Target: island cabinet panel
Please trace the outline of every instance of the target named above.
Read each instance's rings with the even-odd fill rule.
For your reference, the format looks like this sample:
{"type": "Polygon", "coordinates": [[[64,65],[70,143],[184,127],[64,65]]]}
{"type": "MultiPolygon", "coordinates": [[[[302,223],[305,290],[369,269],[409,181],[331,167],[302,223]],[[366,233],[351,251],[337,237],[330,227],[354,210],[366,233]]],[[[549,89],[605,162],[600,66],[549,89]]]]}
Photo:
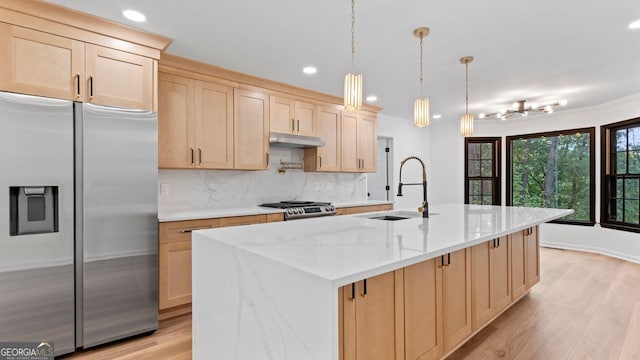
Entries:
{"type": "Polygon", "coordinates": [[[511,249],[511,273],[512,295],[512,300],[516,300],[527,292],[526,269],[526,265],[525,261],[526,257],[526,251],[524,231],[519,231],[509,235],[511,249]]]}
{"type": "Polygon", "coordinates": [[[234,161],[235,169],[250,170],[263,170],[268,168],[269,155],[268,151],[269,147],[269,96],[265,93],[235,88],[234,91],[234,161]]]}
{"type": "Polygon", "coordinates": [[[538,227],[536,226],[524,230],[525,241],[526,267],[526,284],[527,290],[540,281],[539,245],[538,232],[538,227]]]}
{"type": "Polygon", "coordinates": [[[0,77],[0,89],[7,91],[71,100],[84,100],[84,90],[81,86],[84,82],[84,71],[85,47],[83,42],[51,34],[4,23],[0,23],[0,77]]]}
{"type": "Polygon", "coordinates": [[[342,308],[343,314],[342,321],[343,347],[342,360],[403,360],[401,337],[396,330],[397,317],[401,312],[396,308],[402,306],[400,292],[396,290],[402,280],[402,270],[376,276],[342,287],[342,308]]]}
{"type": "Polygon", "coordinates": [[[472,332],[471,315],[471,274],[470,249],[462,249],[443,256],[443,284],[442,288],[443,298],[443,307],[444,351],[445,353],[452,349],[466,338],[472,332]]]}
{"type": "Polygon", "coordinates": [[[509,243],[507,237],[502,237],[472,247],[470,248],[471,256],[471,268],[472,308],[472,329],[475,330],[481,327],[498,314],[507,306],[511,303],[510,265],[509,260],[509,243]]]}
{"type": "Polygon", "coordinates": [[[439,258],[426,261],[404,268],[403,294],[404,304],[404,334],[405,360],[432,360],[439,359],[443,353],[442,292],[442,269],[439,258]]]}

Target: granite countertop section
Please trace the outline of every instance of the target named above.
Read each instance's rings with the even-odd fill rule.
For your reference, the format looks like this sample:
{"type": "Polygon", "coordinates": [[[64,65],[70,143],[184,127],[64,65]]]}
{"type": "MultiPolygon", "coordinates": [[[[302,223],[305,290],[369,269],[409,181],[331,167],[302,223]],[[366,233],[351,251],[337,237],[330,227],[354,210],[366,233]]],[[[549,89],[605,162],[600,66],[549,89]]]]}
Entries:
{"type": "Polygon", "coordinates": [[[284,213],[284,210],[280,209],[259,207],[260,206],[252,206],[254,207],[237,208],[215,209],[185,210],[178,210],[158,211],[158,218],[159,222],[164,222],[190,220],[217,218],[240,216],[284,213]]]}
{"type": "Polygon", "coordinates": [[[333,205],[337,208],[355,207],[362,206],[369,206],[382,205],[391,204],[395,203],[393,201],[383,200],[362,200],[364,201],[343,202],[333,203],[333,205]]]}
{"type": "MultiPolygon", "coordinates": [[[[573,210],[453,204],[449,205],[432,206],[430,218],[415,217],[397,221],[388,221],[369,219],[377,213],[315,218],[299,221],[280,222],[250,226],[232,227],[197,231],[193,241],[200,243],[194,247],[206,253],[208,241],[218,241],[234,247],[237,251],[251,253],[329,281],[335,286],[341,286],[436,257],[571,214],[573,210]]],[[[420,216],[414,210],[400,211],[378,212],[403,216],[420,216]]]]}

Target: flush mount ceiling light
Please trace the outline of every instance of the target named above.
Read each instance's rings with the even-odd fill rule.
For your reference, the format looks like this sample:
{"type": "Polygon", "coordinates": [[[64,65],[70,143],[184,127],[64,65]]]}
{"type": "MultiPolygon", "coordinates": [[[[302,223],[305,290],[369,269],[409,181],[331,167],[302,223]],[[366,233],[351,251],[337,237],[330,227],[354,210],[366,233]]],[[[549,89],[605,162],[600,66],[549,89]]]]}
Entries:
{"type": "Polygon", "coordinates": [[[442,115],[440,114],[436,114],[431,118],[435,119],[439,119],[442,118],[442,115]]]}
{"type": "Polygon", "coordinates": [[[527,116],[531,113],[546,113],[548,114],[553,113],[554,109],[553,108],[557,106],[563,106],[567,104],[567,100],[562,100],[543,105],[540,105],[536,103],[528,104],[527,105],[526,100],[519,100],[513,104],[513,109],[505,109],[500,111],[496,113],[485,114],[483,113],[479,114],[479,118],[483,118],[493,116],[502,120],[505,120],[516,115],[527,116]]]}
{"type": "Polygon", "coordinates": [[[303,73],[309,75],[317,73],[317,68],[312,66],[307,66],[303,68],[303,73]]]}
{"type": "Polygon", "coordinates": [[[362,105],[362,74],[356,74],[354,70],[355,66],[355,0],[351,0],[351,47],[352,57],[351,72],[345,76],[344,85],[344,106],[346,111],[355,111],[361,109],[362,105]]]}
{"type": "Polygon", "coordinates": [[[128,19],[135,22],[142,22],[146,21],[146,16],[143,14],[137,11],[128,9],[129,10],[124,10],[122,14],[128,19]]]}
{"type": "Polygon", "coordinates": [[[637,20],[629,24],[628,28],[631,29],[640,29],[640,20],[637,20]]]}
{"type": "Polygon", "coordinates": [[[425,127],[429,125],[430,116],[429,113],[429,98],[422,98],[423,92],[423,38],[429,35],[430,31],[429,27],[421,27],[414,30],[413,34],[420,39],[420,79],[419,77],[420,84],[420,94],[419,98],[415,100],[414,105],[414,125],[418,127],[425,127]]]}
{"type": "Polygon", "coordinates": [[[374,102],[378,100],[377,96],[373,95],[369,95],[371,96],[366,97],[366,101],[370,102],[374,102]]]}
{"type": "Polygon", "coordinates": [[[473,56],[465,56],[460,59],[460,63],[465,64],[465,114],[461,116],[460,121],[460,132],[463,137],[467,137],[473,135],[473,122],[474,118],[472,113],[471,115],[468,110],[468,64],[474,60],[473,56]]]}

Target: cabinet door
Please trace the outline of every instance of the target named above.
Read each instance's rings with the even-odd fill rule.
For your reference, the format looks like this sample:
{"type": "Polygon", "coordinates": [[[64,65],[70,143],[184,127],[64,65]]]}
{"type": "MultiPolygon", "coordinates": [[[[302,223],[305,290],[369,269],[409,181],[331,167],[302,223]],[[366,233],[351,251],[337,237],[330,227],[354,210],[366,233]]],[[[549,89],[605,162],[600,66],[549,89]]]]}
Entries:
{"type": "Polygon", "coordinates": [[[443,352],[442,293],[442,269],[439,264],[440,258],[426,261],[404,268],[404,322],[405,360],[424,360],[439,359],[443,352]]]}
{"type": "Polygon", "coordinates": [[[358,172],[359,170],[358,148],[357,144],[358,118],[357,114],[352,112],[342,111],[341,126],[341,169],[345,172],[358,172]]]}
{"type": "Polygon", "coordinates": [[[159,310],[190,303],[192,298],[191,277],[191,240],[186,241],[160,244],[159,249],[159,310]]]}
{"type": "Polygon", "coordinates": [[[0,23],[0,90],[56,98],[83,101],[84,68],[85,48],[84,43],[66,38],[3,23],[0,23]]]}
{"type": "Polygon", "coordinates": [[[294,133],[296,129],[296,122],[294,118],[294,101],[290,98],[279,96],[271,95],[269,96],[270,108],[270,123],[269,127],[271,131],[282,133],[294,133]]]}
{"type": "Polygon", "coordinates": [[[317,136],[317,127],[316,106],[313,104],[296,100],[294,107],[294,117],[296,121],[296,133],[300,135],[311,136],[317,136]]]}
{"type": "Polygon", "coordinates": [[[323,171],[340,171],[341,166],[340,149],[341,135],[340,110],[334,107],[318,106],[318,136],[325,141],[325,145],[318,148],[318,170],[323,171]]]}
{"type": "Polygon", "coordinates": [[[511,273],[512,295],[512,300],[515,300],[525,294],[527,290],[526,271],[526,266],[525,262],[526,254],[524,231],[519,231],[509,235],[511,251],[511,273]]]}
{"type": "Polygon", "coordinates": [[[470,248],[471,256],[471,271],[472,313],[472,326],[473,330],[478,329],[493,317],[494,313],[492,293],[492,255],[494,240],[482,243],[470,248]]]}
{"type": "Polygon", "coordinates": [[[540,279],[539,260],[538,226],[525,230],[525,243],[526,251],[525,249],[526,259],[525,261],[526,265],[526,285],[527,289],[531,288],[534,284],[538,283],[540,279]]]}
{"type": "Polygon", "coordinates": [[[195,167],[195,132],[193,95],[194,91],[194,80],[160,72],[158,84],[158,160],[159,168],[188,168],[195,167]]]}
{"type": "Polygon", "coordinates": [[[343,287],[344,296],[343,309],[344,353],[343,360],[393,360],[403,352],[397,351],[396,320],[396,272],[389,272],[384,274],[370,278],[365,281],[360,281],[355,284],[355,301],[350,300],[352,295],[351,284],[343,287]]]}
{"type": "Polygon", "coordinates": [[[376,134],[376,120],[375,116],[365,115],[363,114],[359,116],[358,123],[357,139],[358,145],[358,157],[360,160],[360,166],[359,171],[364,172],[376,172],[377,161],[376,158],[376,147],[377,143],[376,134]]]}
{"type": "Polygon", "coordinates": [[[443,268],[443,303],[444,353],[446,353],[467,337],[471,332],[471,281],[470,258],[468,249],[463,249],[450,254],[450,259],[443,268]]]}
{"type": "Polygon", "coordinates": [[[510,304],[512,300],[511,289],[511,265],[509,259],[510,250],[507,235],[496,239],[496,246],[492,250],[492,257],[491,261],[492,267],[492,298],[494,315],[496,315],[510,304]]]}
{"type": "Polygon", "coordinates": [[[268,165],[269,109],[269,98],[267,94],[259,92],[240,89],[234,89],[234,166],[236,169],[255,170],[267,169],[268,165]]]}
{"type": "Polygon", "coordinates": [[[195,131],[197,158],[197,167],[211,169],[233,169],[233,88],[209,82],[195,81],[195,131]]]}

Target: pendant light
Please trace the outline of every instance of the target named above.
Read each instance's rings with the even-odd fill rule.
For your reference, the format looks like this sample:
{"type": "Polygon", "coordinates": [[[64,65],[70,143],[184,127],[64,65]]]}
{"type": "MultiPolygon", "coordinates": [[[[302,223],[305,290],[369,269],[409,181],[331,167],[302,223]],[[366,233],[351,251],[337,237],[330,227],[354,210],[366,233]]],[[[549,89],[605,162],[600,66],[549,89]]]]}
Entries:
{"type": "Polygon", "coordinates": [[[429,35],[430,29],[427,27],[421,27],[414,30],[413,34],[420,39],[420,94],[419,98],[415,100],[414,107],[414,122],[415,126],[420,127],[425,127],[429,125],[430,116],[429,109],[429,98],[422,98],[423,90],[423,38],[429,35]]]}
{"type": "Polygon", "coordinates": [[[355,66],[355,0],[351,0],[351,9],[352,13],[351,18],[351,41],[352,63],[351,72],[345,76],[344,87],[344,106],[346,111],[355,111],[361,109],[362,105],[362,74],[356,74],[354,70],[355,66]]]}
{"type": "Polygon", "coordinates": [[[464,64],[465,66],[465,114],[461,116],[460,121],[460,132],[463,137],[467,137],[473,135],[473,122],[474,118],[473,114],[470,114],[468,108],[468,64],[472,62],[475,59],[471,56],[465,56],[460,59],[460,63],[464,64]]]}

